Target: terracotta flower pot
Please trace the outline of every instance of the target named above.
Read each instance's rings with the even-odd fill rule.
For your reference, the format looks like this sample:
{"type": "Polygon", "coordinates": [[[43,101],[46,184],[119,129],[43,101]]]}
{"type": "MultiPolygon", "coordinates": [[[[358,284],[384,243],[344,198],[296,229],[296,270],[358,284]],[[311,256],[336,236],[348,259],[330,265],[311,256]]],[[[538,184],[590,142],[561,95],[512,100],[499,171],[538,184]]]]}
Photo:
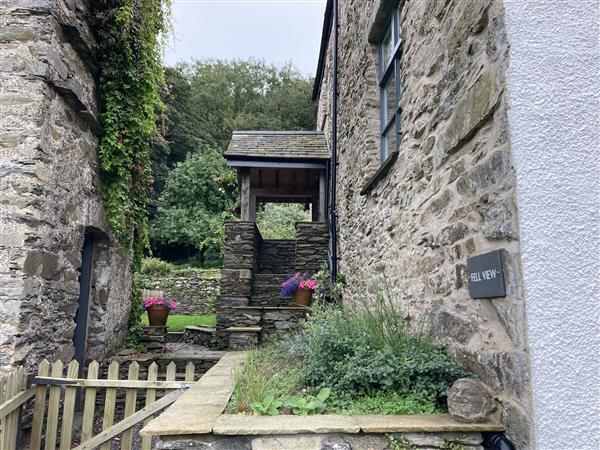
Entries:
{"type": "Polygon", "coordinates": [[[166,326],[167,319],[169,314],[170,310],[167,306],[163,305],[151,305],[147,310],[149,321],[149,326],[166,326]]]}
{"type": "Polygon", "coordinates": [[[310,306],[312,297],[314,290],[305,288],[302,289],[298,288],[293,294],[292,301],[295,305],[300,306],[306,307],[310,306]]]}

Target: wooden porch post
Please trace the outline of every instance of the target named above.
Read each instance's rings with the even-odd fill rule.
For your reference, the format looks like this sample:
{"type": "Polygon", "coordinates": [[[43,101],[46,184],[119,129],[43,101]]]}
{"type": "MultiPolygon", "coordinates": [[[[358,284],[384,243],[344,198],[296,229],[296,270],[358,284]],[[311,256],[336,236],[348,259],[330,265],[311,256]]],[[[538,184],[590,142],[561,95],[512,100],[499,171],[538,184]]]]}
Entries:
{"type": "Polygon", "coordinates": [[[319,186],[318,199],[319,197],[318,206],[318,222],[325,222],[326,200],[326,176],[325,170],[321,170],[319,174],[319,186]]]}
{"type": "Polygon", "coordinates": [[[251,221],[250,212],[251,208],[250,201],[251,203],[250,194],[250,168],[240,168],[240,207],[241,205],[240,219],[243,221],[251,221]]]}
{"type": "Polygon", "coordinates": [[[249,210],[249,220],[253,222],[256,222],[256,195],[251,191],[250,197],[249,210]]]}

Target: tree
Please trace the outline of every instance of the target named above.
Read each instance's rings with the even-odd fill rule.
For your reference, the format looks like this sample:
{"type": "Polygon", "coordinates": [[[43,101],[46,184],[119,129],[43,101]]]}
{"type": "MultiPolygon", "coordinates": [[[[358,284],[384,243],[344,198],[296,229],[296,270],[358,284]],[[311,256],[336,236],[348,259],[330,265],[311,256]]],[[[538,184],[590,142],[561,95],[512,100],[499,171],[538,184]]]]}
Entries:
{"type": "Polygon", "coordinates": [[[310,214],[302,204],[278,203],[267,203],[258,207],[257,214],[257,225],[263,238],[268,239],[295,239],[295,222],[310,221],[310,214]]]}
{"type": "Polygon", "coordinates": [[[153,154],[155,205],[151,210],[151,243],[155,254],[168,259],[178,259],[196,254],[202,259],[212,258],[221,254],[223,217],[230,217],[238,197],[230,192],[235,189],[235,178],[226,168],[222,155],[228,144],[233,130],[307,130],[313,128],[315,110],[311,98],[313,79],[301,75],[289,64],[279,68],[261,61],[229,61],[212,60],[195,62],[165,69],[166,90],[162,96],[167,110],[160,124],[164,139],[155,143],[153,154]],[[218,193],[215,202],[205,197],[219,192],[224,173],[228,181],[227,202],[218,193]],[[205,178],[203,182],[187,179],[192,176],[205,178]],[[205,230],[194,229],[203,226],[205,230]]]}
{"type": "Polygon", "coordinates": [[[227,168],[221,155],[216,150],[207,148],[201,153],[189,154],[185,161],[177,164],[166,180],[165,188],[158,201],[156,216],[151,225],[150,236],[157,256],[168,259],[181,259],[195,257],[201,262],[218,260],[222,252],[224,219],[231,218],[237,195],[235,191],[235,174],[227,168]]]}

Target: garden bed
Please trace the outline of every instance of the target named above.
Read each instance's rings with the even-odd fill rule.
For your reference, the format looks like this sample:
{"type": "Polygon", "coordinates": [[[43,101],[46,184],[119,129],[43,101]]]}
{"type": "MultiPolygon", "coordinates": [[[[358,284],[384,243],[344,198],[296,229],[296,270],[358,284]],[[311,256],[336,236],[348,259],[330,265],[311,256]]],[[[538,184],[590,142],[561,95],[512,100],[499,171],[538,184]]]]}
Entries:
{"type": "Polygon", "coordinates": [[[230,414],[285,415],[340,414],[345,415],[368,414],[433,414],[447,412],[446,396],[452,382],[469,374],[453,358],[449,351],[435,343],[427,333],[417,331],[420,327],[413,326],[405,313],[397,309],[387,300],[382,298],[368,306],[343,307],[325,306],[315,307],[308,319],[296,332],[272,339],[262,347],[250,352],[244,371],[236,373],[236,386],[227,410],[230,414]]]}
{"type": "Polygon", "coordinates": [[[246,353],[229,353],[167,411],[142,430],[142,434],[160,436],[160,449],[181,449],[292,450],[357,449],[388,450],[433,449],[460,450],[482,450],[483,432],[503,431],[501,424],[488,420],[477,423],[462,423],[446,413],[446,393],[455,380],[468,375],[447,350],[439,345],[405,314],[383,298],[371,305],[351,307],[314,305],[307,319],[296,331],[268,339],[262,347],[246,353]]]}
{"type": "Polygon", "coordinates": [[[228,353],[169,408],[141,431],[142,435],[159,436],[159,448],[172,450],[216,448],[220,449],[253,450],[261,449],[280,450],[362,449],[383,450],[406,450],[424,448],[454,450],[480,450],[483,439],[481,433],[503,431],[501,424],[491,422],[472,424],[457,422],[447,414],[421,415],[348,415],[328,414],[305,416],[284,415],[266,416],[223,414],[235,386],[236,373],[243,368],[248,356],[242,353],[228,353]]]}

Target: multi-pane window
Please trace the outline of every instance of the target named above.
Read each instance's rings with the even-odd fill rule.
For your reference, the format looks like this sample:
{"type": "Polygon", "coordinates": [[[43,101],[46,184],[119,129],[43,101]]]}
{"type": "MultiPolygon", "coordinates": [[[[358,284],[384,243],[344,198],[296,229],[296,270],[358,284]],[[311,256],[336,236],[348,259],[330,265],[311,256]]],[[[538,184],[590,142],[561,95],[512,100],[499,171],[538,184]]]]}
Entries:
{"type": "Polygon", "coordinates": [[[398,3],[390,15],[387,27],[379,43],[379,83],[381,95],[381,163],[385,162],[392,152],[397,152],[400,140],[400,112],[399,99],[400,93],[401,47],[402,43],[400,37],[400,7],[398,3]]]}

